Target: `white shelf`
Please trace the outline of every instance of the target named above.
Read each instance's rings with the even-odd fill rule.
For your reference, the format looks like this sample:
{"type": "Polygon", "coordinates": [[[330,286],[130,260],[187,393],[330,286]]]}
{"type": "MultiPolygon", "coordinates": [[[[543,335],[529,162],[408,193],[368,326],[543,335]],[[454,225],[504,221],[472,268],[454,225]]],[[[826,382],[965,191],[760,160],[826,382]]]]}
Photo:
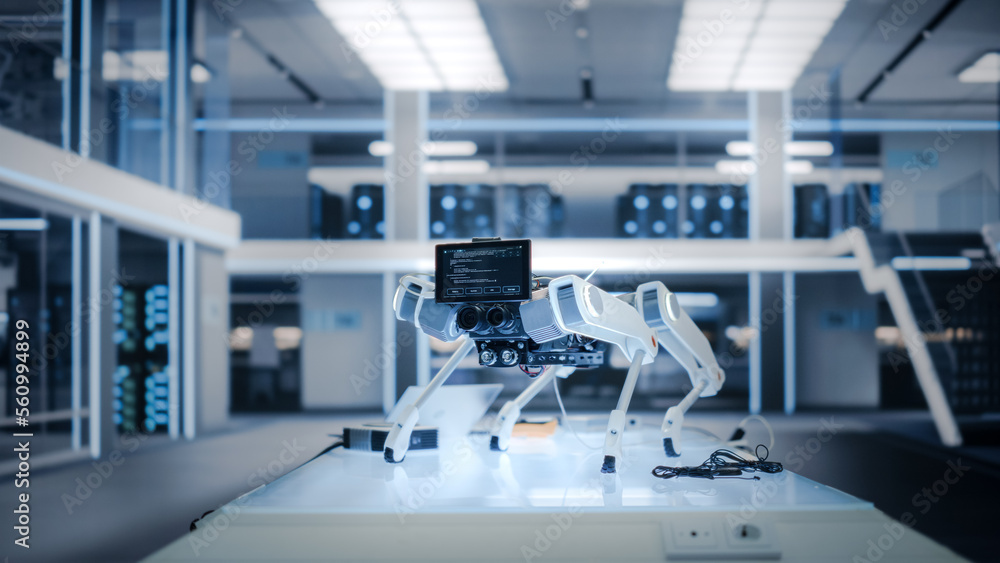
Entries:
{"type": "Polygon", "coordinates": [[[141,231],[161,236],[174,236],[192,239],[200,244],[222,249],[236,247],[240,242],[241,219],[238,214],[114,168],[94,160],[88,159],[9,129],[0,126],[0,182],[41,197],[116,219],[119,223],[141,231]]]}
{"type": "MultiPolygon", "coordinates": [[[[638,272],[654,274],[681,273],[722,273],[858,271],[857,259],[843,256],[851,251],[848,242],[842,236],[827,240],[761,241],[737,239],[540,239],[532,241],[532,270],[536,273],[588,273],[598,267],[602,273],[634,274],[638,272]]],[[[238,247],[228,252],[226,261],[229,273],[239,275],[294,275],[298,273],[341,273],[432,272],[434,267],[434,245],[443,241],[263,240],[246,240],[238,247]]]]}

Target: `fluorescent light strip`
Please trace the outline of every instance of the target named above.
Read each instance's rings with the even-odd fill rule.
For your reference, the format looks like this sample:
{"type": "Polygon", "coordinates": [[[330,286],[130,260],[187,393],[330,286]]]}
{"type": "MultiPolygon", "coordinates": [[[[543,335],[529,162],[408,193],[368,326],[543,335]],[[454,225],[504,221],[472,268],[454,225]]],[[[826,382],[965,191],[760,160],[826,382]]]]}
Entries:
{"type": "MultiPolygon", "coordinates": [[[[785,152],[790,156],[805,156],[824,157],[833,155],[833,144],[827,141],[792,141],[785,144],[785,152]]],[[[740,157],[751,156],[755,150],[754,143],[747,141],[731,141],[726,144],[726,151],[729,156],[740,157]]]]}
{"type": "Polygon", "coordinates": [[[677,296],[679,304],[685,309],[696,308],[711,308],[719,305],[719,298],[717,294],[713,293],[677,292],[673,294],[677,296]]]}
{"type": "MultiPolygon", "coordinates": [[[[715,169],[717,173],[725,175],[740,175],[749,176],[755,174],[757,170],[756,162],[750,160],[735,160],[723,159],[716,162],[715,169]]],[[[798,175],[813,173],[814,167],[811,161],[803,160],[790,160],[785,162],[785,172],[790,175],[798,175]]]]}
{"type": "Polygon", "coordinates": [[[489,171],[490,167],[489,162],[485,160],[428,160],[423,165],[423,169],[424,173],[429,174],[449,175],[456,174],[483,174],[489,171]]]}
{"type": "Polygon", "coordinates": [[[902,270],[906,271],[915,270],[967,270],[971,268],[972,264],[970,258],[960,257],[896,257],[891,260],[891,266],[896,270],[902,270]]]}
{"type": "Polygon", "coordinates": [[[1000,53],[996,52],[983,54],[975,63],[961,71],[958,76],[959,81],[965,83],[996,83],[1000,82],[1000,53]]]}
{"type": "Polygon", "coordinates": [[[476,3],[472,0],[360,0],[349,2],[338,0],[315,0],[317,7],[331,22],[337,31],[387,90],[470,91],[486,88],[491,91],[507,90],[509,84],[476,3]]]}
{"type": "Polygon", "coordinates": [[[48,223],[46,219],[38,218],[25,218],[21,219],[0,219],[0,231],[42,231],[48,229],[48,223]]]}
{"type": "MultiPolygon", "coordinates": [[[[473,141],[429,141],[422,144],[423,152],[429,156],[470,156],[476,154],[478,147],[473,141]]],[[[371,142],[368,148],[370,155],[378,157],[383,157],[393,154],[393,144],[387,141],[380,140],[371,142]]]]}
{"type": "Polygon", "coordinates": [[[667,84],[670,89],[688,91],[717,91],[786,90],[792,87],[843,10],[846,0],[817,0],[806,3],[799,0],[747,0],[741,3],[716,0],[686,0],[684,7],[667,84]]]}

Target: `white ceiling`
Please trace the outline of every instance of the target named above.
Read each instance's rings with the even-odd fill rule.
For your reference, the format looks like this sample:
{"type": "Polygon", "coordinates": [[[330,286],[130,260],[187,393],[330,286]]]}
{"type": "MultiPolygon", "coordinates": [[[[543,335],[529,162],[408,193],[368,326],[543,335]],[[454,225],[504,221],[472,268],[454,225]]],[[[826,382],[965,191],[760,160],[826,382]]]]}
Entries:
{"type": "MultiPolygon", "coordinates": [[[[478,4],[510,81],[510,89],[489,101],[511,108],[550,108],[553,112],[582,111],[581,70],[592,71],[594,100],[600,106],[644,108],[655,113],[665,109],[696,117],[714,117],[718,107],[746,107],[744,94],[708,94],[668,92],[665,84],[683,0],[591,0],[589,8],[561,16],[570,0],[478,0],[478,4]],[[579,38],[577,28],[586,28],[587,38],[579,38]]],[[[955,74],[988,50],[1000,50],[1000,2],[993,0],[964,0],[931,38],[918,47],[870,97],[871,108],[928,105],[928,117],[947,117],[931,113],[958,104],[982,107],[983,118],[996,118],[997,85],[959,83],[955,74]]],[[[379,104],[383,95],[377,81],[356,57],[345,55],[342,40],[310,0],[261,0],[243,3],[232,17],[261,47],[286,65],[329,104],[379,104]]],[[[812,86],[827,83],[831,72],[839,68],[844,101],[852,101],[949,0],[928,0],[886,39],[879,28],[878,20],[891,21],[893,0],[851,0],[793,90],[797,97],[807,97],[812,86]]],[[[231,91],[234,103],[304,102],[304,96],[274,71],[258,52],[239,39],[232,41],[230,60],[231,91]]]]}

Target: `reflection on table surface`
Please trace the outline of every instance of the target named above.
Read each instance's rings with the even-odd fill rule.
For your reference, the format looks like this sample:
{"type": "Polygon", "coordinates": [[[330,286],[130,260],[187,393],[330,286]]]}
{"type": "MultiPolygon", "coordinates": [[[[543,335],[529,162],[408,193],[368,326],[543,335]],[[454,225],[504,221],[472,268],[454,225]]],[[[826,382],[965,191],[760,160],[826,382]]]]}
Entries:
{"type": "Polygon", "coordinates": [[[658,479],[650,474],[656,465],[698,465],[723,444],[694,430],[684,430],[684,454],[678,458],[666,458],[657,426],[628,429],[624,457],[617,476],[601,475],[603,433],[579,433],[579,439],[563,426],[550,438],[514,438],[507,452],[489,451],[489,436],[475,434],[459,439],[444,439],[439,450],[410,452],[401,464],[387,464],[380,453],[336,449],[238,500],[241,510],[259,513],[440,513],[457,512],[550,511],[561,508],[580,507],[585,510],[685,511],[710,510],[838,510],[871,508],[871,504],[788,471],[772,475],[759,473],[760,479],[658,479]]]}

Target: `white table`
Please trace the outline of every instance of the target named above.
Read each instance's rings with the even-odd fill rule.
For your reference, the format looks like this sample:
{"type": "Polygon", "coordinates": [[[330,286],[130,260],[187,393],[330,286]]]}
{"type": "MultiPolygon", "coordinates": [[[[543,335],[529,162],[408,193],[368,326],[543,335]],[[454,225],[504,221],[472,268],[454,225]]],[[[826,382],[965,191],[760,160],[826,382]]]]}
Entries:
{"type": "MultiPolygon", "coordinates": [[[[199,522],[199,528],[151,556],[148,561],[220,560],[229,561],[397,560],[418,561],[717,561],[962,561],[956,554],[886,516],[866,502],[788,471],[754,480],[657,479],[649,473],[655,465],[699,465],[720,444],[700,433],[685,430],[685,455],[667,460],[655,426],[628,429],[623,463],[616,479],[600,475],[602,450],[589,450],[562,427],[552,438],[515,438],[507,453],[490,452],[486,436],[443,440],[440,451],[410,452],[402,464],[388,465],[379,453],[336,449],[281,478],[230,503],[199,522]]],[[[602,434],[588,432],[580,437],[594,446],[602,443],[602,434]]]]}

